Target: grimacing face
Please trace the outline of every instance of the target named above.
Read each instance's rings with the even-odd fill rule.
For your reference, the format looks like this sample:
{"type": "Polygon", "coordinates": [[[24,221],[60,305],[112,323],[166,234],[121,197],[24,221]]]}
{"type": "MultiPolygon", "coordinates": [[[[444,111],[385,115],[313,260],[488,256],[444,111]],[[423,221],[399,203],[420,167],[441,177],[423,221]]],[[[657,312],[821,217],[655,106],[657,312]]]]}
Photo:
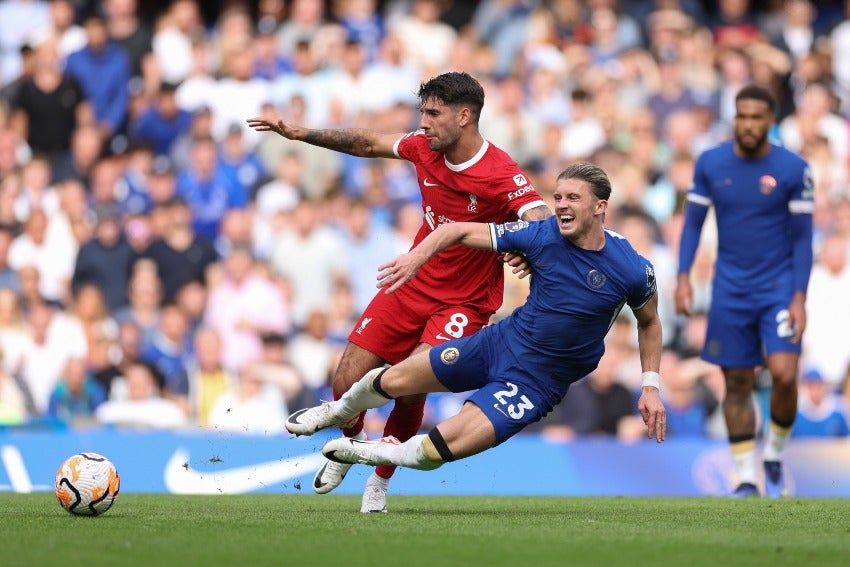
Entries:
{"type": "Polygon", "coordinates": [[[607,207],[607,201],[597,199],[589,183],[579,179],[558,179],[554,193],[554,204],[560,232],[563,236],[573,241],[579,240],[588,233],[595,221],[597,215],[603,215],[607,207]]]}

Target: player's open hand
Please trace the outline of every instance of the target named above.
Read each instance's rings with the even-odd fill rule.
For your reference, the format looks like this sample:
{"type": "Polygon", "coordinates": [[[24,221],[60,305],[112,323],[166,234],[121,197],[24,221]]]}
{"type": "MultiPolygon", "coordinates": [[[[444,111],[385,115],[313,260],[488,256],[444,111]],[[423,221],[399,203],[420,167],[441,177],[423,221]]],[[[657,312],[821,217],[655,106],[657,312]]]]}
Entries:
{"type": "Polygon", "coordinates": [[[664,441],[666,437],[666,411],[660,397],[659,390],[651,385],[643,388],[638,404],[638,408],[641,416],[647,427],[647,438],[654,438],[660,443],[664,441]]]}
{"type": "Polygon", "coordinates": [[[388,294],[392,293],[409,281],[412,280],[418,270],[424,262],[416,255],[409,252],[399,256],[394,260],[379,266],[378,282],[377,287],[381,288],[386,287],[385,293],[388,294]]]}
{"type": "Polygon", "coordinates": [[[296,128],[287,124],[282,120],[276,118],[255,117],[247,119],[248,126],[259,132],[271,131],[289,139],[296,139],[296,128]]]}
{"type": "Polygon", "coordinates": [[[789,317],[788,323],[794,331],[794,335],[791,339],[791,343],[800,343],[803,333],[806,327],[807,321],[805,306],[805,295],[796,292],[788,309],[789,317]]]}
{"type": "Polygon", "coordinates": [[[500,256],[501,260],[509,265],[512,269],[512,273],[518,276],[519,279],[523,279],[532,273],[531,265],[530,264],[525,256],[519,253],[513,252],[506,252],[500,256]]]}

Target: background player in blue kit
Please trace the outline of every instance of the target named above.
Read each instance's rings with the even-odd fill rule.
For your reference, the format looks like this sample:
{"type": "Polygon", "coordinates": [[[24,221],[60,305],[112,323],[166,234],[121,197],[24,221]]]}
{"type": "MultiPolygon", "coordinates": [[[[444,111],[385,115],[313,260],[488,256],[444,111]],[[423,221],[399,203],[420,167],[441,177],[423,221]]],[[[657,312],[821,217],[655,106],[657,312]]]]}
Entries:
{"type": "Polygon", "coordinates": [[[381,267],[378,284],[392,293],[414,277],[418,269],[435,253],[457,243],[478,249],[522,252],[534,268],[528,301],[505,319],[470,336],[448,342],[411,357],[388,369],[373,369],[339,400],[291,414],[286,425],[289,432],[307,435],[324,428],[344,423],[360,411],[380,406],[397,396],[426,392],[475,390],[458,414],[437,425],[429,434],[416,436],[401,444],[391,436],[368,442],[344,437],[327,443],[322,452],[332,460],[373,465],[390,464],[428,470],[454,460],[474,455],[501,443],[543,416],[562,400],[570,384],[589,374],[597,365],[604,351],[604,338],[623,306],[627,303],[636,315],[643,382],[638,408],[647,426],[647,435],[663,442],[666,434],[665,411],[659,395],[659,368],[661,352],[661,324],[658,317],[655,275],[652,265],[637,253],[623,237],[602,227],[612,186],[603,170],[590,164],[574,164],[559,174],[554,199],[556,216],[537,222],[444,224],[406,254],[381,267]]]}
{"type": "Polygon", "coordinates": [[[766,363],[773,383],[770,399],[770,421],[764,445],[765,490],[768,496],[779,497],[784,491],[781,457],[797,412],[797,377],[802,335],[806,324],[805,297],[813,259],[812,238],[813,182],[807,163],[795,153],[770,143],[766,135],[774,122],[775,102],[771,94],[759,86],[747,86],[737,94],[734,139],[705,152],[697,159],[681,237],[676,295],[676,311],[689,315],[693,296],[689,275],[708,208],[713,205],[717,219],[718,251],[703,359],[721,366],[727,383],[723,407],[730,444],[740,484],[734,494],[740,496],[758,495],[755,442],[756,414],[752,399],[756,367],[766,363]]]}

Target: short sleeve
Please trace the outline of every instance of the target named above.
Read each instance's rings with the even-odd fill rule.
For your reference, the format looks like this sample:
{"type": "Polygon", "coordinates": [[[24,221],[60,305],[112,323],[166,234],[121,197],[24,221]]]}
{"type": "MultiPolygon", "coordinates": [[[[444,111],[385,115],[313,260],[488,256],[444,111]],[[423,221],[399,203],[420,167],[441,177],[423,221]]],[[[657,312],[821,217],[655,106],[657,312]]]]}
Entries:
{"type": "Polygon", "coordinates": [[[638,256],[639,260],[638,267],[636,271],[635,278],[627,300],[628,305],[633,309],[638,309],[644,306],[657,291],[657,285],[654,267],[649,261],[641,256],[638,256]]]}

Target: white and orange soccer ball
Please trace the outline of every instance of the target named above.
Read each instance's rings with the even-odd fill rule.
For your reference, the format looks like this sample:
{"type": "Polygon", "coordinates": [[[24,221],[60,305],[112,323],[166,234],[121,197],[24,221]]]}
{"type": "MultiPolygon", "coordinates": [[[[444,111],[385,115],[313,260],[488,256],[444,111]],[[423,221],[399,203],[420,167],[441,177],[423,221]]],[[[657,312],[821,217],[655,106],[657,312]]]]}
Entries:
{"type": "Polygon", "coordinates": [[[54,490],[57,497],[63,508],[76,515],[99,515],[105,513],[111,507],[119,493],[120,485],[120,478],[114,465],[105,457],[96,453],[86,452],[72,455],[60,466],[56,474],[54,490]]]}

